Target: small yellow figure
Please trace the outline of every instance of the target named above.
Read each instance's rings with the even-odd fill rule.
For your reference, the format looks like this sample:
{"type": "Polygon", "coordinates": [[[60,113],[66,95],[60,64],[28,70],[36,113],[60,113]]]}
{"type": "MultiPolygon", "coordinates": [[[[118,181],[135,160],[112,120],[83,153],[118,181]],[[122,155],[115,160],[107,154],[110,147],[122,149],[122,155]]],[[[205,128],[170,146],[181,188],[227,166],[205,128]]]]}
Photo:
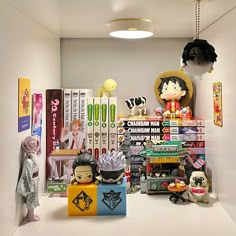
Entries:
{"type": "Polygon", "coordinates": [[[117,86],[117,84],[115,80],[111,79],[108,79],[104,81],[103,87],[98,88],[97,95],[99,97],[111,97],[112,95],[112,93],[111,92],[115,90],[117,86]]]}

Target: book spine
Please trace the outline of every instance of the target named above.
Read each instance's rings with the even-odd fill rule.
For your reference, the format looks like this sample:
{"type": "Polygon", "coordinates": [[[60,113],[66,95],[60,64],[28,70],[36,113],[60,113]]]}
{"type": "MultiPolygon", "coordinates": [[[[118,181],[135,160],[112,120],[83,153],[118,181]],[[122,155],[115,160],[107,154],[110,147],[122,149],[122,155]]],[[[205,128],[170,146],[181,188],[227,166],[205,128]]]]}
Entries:
{"type": "Polygon", "coordinates": [[[88,97],[92,97],[93,95],[93,90],[91,89],[80,89],[80,94],[79,111],[80,114],[79,118],[82,123],[81,131],[85,133],[86,135],[87,131],[86,132],[87,125],[86,125],[87,123],[87,99],[88,97]]]}
{"type": "Polygon", "coordinates": [[[101,103],[100,105],[101,100],[100,97],[94,97],[93,100],[93,108],[94,116],[93,114],[94,123],[93,121],[94,127],[93,131],[94,133],[94,147],[93,145],[94,152],[94,156],[97,161],[101,153],[101,146],[100,139],[101,141],[100,133],[101,135],[100,125],[101,103]]]}
{"type": "Polygon", "coordinates": [[[93,97],[88,97],[86,102],[87,106],[86,110],[87,112],[86,132],[86,148],[88,152],[92,155],[94,155],[94,145],[93,147],[94,142],[94,138],[93,121],[94,123],[93,114],[94,116],[93,107],[93,97]]]}
{"type": "Polygon", "coordinates": [[[101,153],[107,153],[109,149],[108,148],[108,141],[109,143],[108,136],[108,98],[106,97],[102,97],[101,100],[101,153]]]}
{"type": "Polygon", "coordinates": [[[113,150],[117,150],[117,116],[117,97],[109,97],[109,151],[112,152],[113,150]]]}
{"type": "Polygon", "coordinates": [[[72,117],[71,114],[72,113],[71,110],[71,89],[64,89],[63,93],[64,99],[64,127],[70,127],[71,121],[72,120],[71,117],[72,117]]]}
{"type": "Polygon", "coordinates": [[[72,120],[78,120],[79,118],[79,99],[80,93],[79,89],[73,89],[71,90],[72,102],[71,108],[72,112],[72,120]]]}
{"type": "Polygon", "coordinates": [[[62,110],[63,106],[63,91],[60,89],[47,89],[46,92],[46,159],[47,157],[46,166],[46,175],[47,179],[50,175],[51,169],[48,159],[51,154],[51,152],[55,149],[56,143],[60,138],[60,134],[63,122],[62,110]]]}

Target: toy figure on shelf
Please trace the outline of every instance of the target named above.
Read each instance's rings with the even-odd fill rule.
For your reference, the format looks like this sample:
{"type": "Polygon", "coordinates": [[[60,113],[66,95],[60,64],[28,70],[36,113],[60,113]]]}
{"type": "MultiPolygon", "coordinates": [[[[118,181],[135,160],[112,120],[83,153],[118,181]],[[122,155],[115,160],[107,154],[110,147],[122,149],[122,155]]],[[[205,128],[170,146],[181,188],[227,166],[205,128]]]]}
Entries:
{"type": "Polygon", "coordinates": [[[192,83],[190,79],[187,75],[180,71],[170,71],[162,73],[155,82],[154,88],[155,94],[160,103],[166,106],[164,111],[163,116],[167,118],[171,118],[180,117],[180,113],[181,107],[185,106],[188,104],[192,97],[193,89],[192,83]]]}
{"type": "Polygon", "coordinates": [[[87,152],[84,152],[79,154],[78,155],[75,159],[72,166],[73,172],[73,177],[71,183],[72,184],[80,184],[89,183],[94,182],[97,174],[97,164],[96,160],[91,154],[87,152]]]}
{"type": "Polygon", "coordinates": [[[130,147],[131,147],[130,134],[128,131],[125,131],[124,134],[124,141],[121,145],[120,147],[120,151],[122,151],[125,156],[126,159],[131,156],[130,147]]]}
{"type": "Polygon", "coordinates": [[[100,181],[104,183],[112,183],[121,184],[123,179],[125,166],[125,157],[122,152],[114,151],[113,152],[105,154],[102,154],[99,158],[98,162],[98,166],[100,171],[101,176],[98,177],[98,179],[97,183],[101,182],[100,181]]]}
{"type": "Polygon", "coordinates": [[[139,116],[146,115],[146,98],[144,97],[137,97],[135,98],[131,98],[125,101],[127,105],[130,110],[131,116],[133,116],[136,108],[139,112],[139,116]]]}
{"type": "Polygon", "coordinates": [[[145,156],[143,159],[143,161],[142,165],[143,166],[139,167],[138,171],[139,169],[140,178],[142,178],[142,175],[146,181],[147,177],[147,173],[146,169],[147,161],[145,156]]]}
{"type": "Polygon", "coordinates": [[[19,181],[17,185],[17,192],[23,196],[24,196],[26,205],[27,211],[26,219],[30,222],[33,221],[37,221],[40,219],[39,216],[34,213],[34,209],[38,206],[39,206],[38,195],[39,173],[39,167],[37,159],[37,153],[39,146],[39,141],[36,137],[32,136],[27,136],[23,141],[21,145],[22,150],[25,157],[24,159],[22,172],[21,173],[19,181]]]}
{"type": "Polygon", "coordinates": [[[208,186],[208,182],[206,177],[203,171],[193,171],[190,177],[189,184],[188,196],[189,200],[195,203],[200,202],[208,203],[209,201],[208,186]]]}
{"type": "Polygon", "coordinates": [[[159,108],[154,109],[154,111],[158,119],[162,119],[163,117],[163,109],[161,107],[157,107],[159,108]]]}
{"type": "Polygon", "coordinates": [[[189,106],[185,107],[183,107],[180,111],[180,118],[184,120],[191,120],[192,116],[192,112],[189,106]]]}
{"type": "Polygon", "coordinates": [[[98,87],[97,96],[100,97],[112,97],[112,92],[116,89],[117,85],[116,81],[112,79],[107,79],[106,81],[105,79],[103,86],[99,88],[98,87]]]}

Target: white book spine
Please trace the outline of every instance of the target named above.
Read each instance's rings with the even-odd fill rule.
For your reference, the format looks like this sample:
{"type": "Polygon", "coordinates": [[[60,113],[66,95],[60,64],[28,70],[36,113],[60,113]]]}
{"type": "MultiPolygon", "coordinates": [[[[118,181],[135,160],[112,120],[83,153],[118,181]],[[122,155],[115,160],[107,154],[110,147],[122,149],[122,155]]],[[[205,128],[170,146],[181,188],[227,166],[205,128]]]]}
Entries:
{"type": "Polygon", "coordinates": [[[71,89],[65,89],[63,90],[64,98],[64,127],[70,127],[71,119],[72,115],[71,117],[71,89]]]}
{"type": "Polygon", "coordinates": [[[117,97],[109,97],[109,151],[112,152],[113,150],[117,150],[117,97]]]}
{"type": "Polygon", "coordinates": [[[80,101],[79,106],[80,116],[79,118],[82,123],[81,131],[85,133],[85,135],[87,131],[86,130],[87,124],[86,126],[87,122],[87,99],[88,97],[92,97],[93,95],[93,90],[91,89],[80,89],[80,101]]]}
{"type": "Polygon", "coordinates": [[[79,118],[79,97],[80,93],[79,89],[73,89],[71,90],[72,102],[71,108],[72,110],[72,120],[78,120],[79,118]]]}
{"type": "Polygon", "coordinates": [[[101,105],[100,107],[101,98],[99,97],[94,97],[94,101],[93,99],[94,104],[93,107],[94,107],[93,111],[94,113],[93,117],[94,121],[94,156],[97,161],[101,153],[101,141],[100,143],[101,137],[100,138],[101,134],[100,118],[101,110],[101,105]]]}
{"type": "Polygon", "coordinates": [[[108,97],[101,97],[101,154],[105,153],[105,154],[109,151],[108,146],[109,141],[108,137],[108,125],[109,127],[108,120],[108,97]]]}
{"type": "Polygon", "coordinates": [[[93,125],[94,127],[93,121],[94,123],[93,114],[94,114],[93,109],[93,97],[88,97],[86,102],[87,104],[87,109],[86,107],[87,112],[87,116],[86,129],[87,130],[86,135],[86,150],[92,155],[94,155],[94,134],[93,125]]]}

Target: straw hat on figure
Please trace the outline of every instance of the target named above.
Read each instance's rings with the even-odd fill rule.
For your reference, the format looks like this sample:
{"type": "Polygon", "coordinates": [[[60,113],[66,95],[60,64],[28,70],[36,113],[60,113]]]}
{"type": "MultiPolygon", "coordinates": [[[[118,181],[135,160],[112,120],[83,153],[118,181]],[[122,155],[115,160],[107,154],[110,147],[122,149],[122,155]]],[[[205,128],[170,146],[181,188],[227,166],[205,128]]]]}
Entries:
{"type": "Polygon", "coordinates": [[[23,152],[24,158],[23,167],[18,184],[17,185],[17,192],[23,196],[24,198],[27,210],[26,218],[29,222],[33,221],[37,221],[40,219],[39,216],[34,213],[34,209],[38,206],[39,206],[38,195],[39,173],[39,167],[37,159],[37,153],[39,146],[39,141],[36,137],[32,136],[27,136],[22,142],[21,147],[23,152]]]}

